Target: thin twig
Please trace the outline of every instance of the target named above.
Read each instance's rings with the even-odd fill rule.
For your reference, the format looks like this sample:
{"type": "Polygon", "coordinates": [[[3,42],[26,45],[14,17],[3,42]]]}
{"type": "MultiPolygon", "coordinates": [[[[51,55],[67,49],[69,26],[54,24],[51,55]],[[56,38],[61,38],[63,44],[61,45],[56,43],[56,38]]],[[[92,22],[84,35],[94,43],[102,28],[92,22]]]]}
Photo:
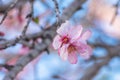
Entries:
{"type": "Polygon", "coordinates": [[[31,3],[31,11],[29,15],[26,17],[29,18],[26,25],[25,26],[22,32],[22,35],[26,35],[25,34],[27,30],[31,20],[32,20],[33,14],[33,0],[31,3]]]}
{"type": "Polygon", "coordinates": [[[0,21],[0,25],[1,25],[7,16],[8,12],[13,8],[16,6],[18,0],[15,0],[7,9],[5,12],[5,14],[3,16],[2,20],[0,21]]]}
{"type": "Polygon", "coordinates": [[[57,24],[59,25],[60,15],[59,6],[57,0],[52,0],[54,3],[55,7],[56,19],[57,24]]]}
{"type": "Polygon", "coordinates": [[[113,24],[115,20],[118,13],[118,11],[120,0],[118,0],[117,4],[115,5],[116,9],[116,10],[112,18],[111,23],[112,24],[113,24]]]}
{"type": "MultiPolygon", "coordinates": [[[[30,62],[38,56],[44,51],[47,49],[45,48],[48,48],[52,41],[50,38],[47,38],[47,34],[48,35],[52,37],[52,40],[56,34],[56,31],[55,33],[56,27],[55,26],[56,26],[58,25],[54,24],[54,27],[53,27],[51,27],[43,31],[42,34],[39,35],[42,35],[44,38],[46,34],[46,39],[45,37],[43,41],[45,41],[39,44],[36,44],[33,51],[32,49],[30,52],[31,53],[29,53],[26,55],[22,57],[18,60],[16,64],[12,69],[13,70],[10,70],[8,74],[6,74],[5,78],[2,80],[14,80],[17,74],[21,71],[22,71],[23,68],[30,62]],[[53,30],[55,28],[54,32],[53,30]]],[[[60,17],[65,17],[66,16],[65,20],[66,18],[69,19],[72,15],[73,14],[74,14],[79,7],[81,7],[80,3],[81,5],[83,3],[87,0],[82,1],[80,0],[75,0],[74,3],[78,4],[75,6],[74,7],[73,6],[68,6],[67,11],[66,9],[64,14],[63,12],[63,15],[60,17]],[[72,7],[73,7],[72,9],[69,8],[72,7]]]]}

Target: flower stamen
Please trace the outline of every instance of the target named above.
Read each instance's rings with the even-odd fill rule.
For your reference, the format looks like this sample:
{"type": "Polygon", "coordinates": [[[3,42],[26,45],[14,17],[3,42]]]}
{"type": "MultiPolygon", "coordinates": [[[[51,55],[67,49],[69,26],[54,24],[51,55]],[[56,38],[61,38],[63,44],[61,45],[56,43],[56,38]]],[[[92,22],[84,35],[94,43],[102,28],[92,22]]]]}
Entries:
{"type": "Polygon", "coordinates": [[[65,37],[62,38],[62,43],[67,44],[69,42],[69,38],[65,36],[65,37]]]}
{"type": "Polygon", "coordinates": [[[71,44],[72,45],[69,45],[67,49],[69,54],[70,53],[71,53],[77,50],[75,46],[71,44]]]}

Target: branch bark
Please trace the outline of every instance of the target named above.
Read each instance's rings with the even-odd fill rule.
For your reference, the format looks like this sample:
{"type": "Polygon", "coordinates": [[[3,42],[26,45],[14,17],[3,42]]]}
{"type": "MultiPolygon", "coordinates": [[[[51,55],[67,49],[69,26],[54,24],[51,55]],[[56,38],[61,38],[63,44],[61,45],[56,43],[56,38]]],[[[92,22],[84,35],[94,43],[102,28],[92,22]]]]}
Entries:
{"type": "Polygon", "coordinates": [[[117,47],[111,47],[107,48],[109,52],[108,51],[109,54],[105,56],[102,60],[100,59],[102,61],[98,61],[99,59],[94,63],[96,64],[94,64],[87,69],[83,76],[80,80],[92,80],[99,71],[104,65],[108,64],[111,59],[117,56],[120,56],[120,52],[119,54],[120,50],[120,46],[115,46],[117,47]]]}
{"type": "MultiPolygon", "coordinates": [[[[45,30],[40,33],[37,33],[36,37],[35,35],[29,36],[21,36],[24,38],[22,39],[27,38],[31,39],[35,38],[42,37],[44,42],[42,42],[42,43],[38,45],[38,44],[34,46],[34,49],[30,51],[28,55],[22,57],[18,60],[16,64],[9,72],[5,77],[4,80],[14,80],[17,74],[21,71],[22,71],[22,70],[25,66],[39,55],[44,51],[46,50],[44,49],[47,49],[50,44],[51,44],[52,40],[54,37],[56,33],[57,32],[55,32],[58,25],[56,25],[56,23],[54,24],[49,28],[45,30]]],[[[61,17],[61,21],[63,22],[71,17],[81,6],[86,0],[76,0],[69,6],[67,7],[69,8],[66,8],[61,17]],[[75,6],[72,5],[74,4],[75,6]]],[[[15,42],[14,44],[16,44],[15,42]]]]}

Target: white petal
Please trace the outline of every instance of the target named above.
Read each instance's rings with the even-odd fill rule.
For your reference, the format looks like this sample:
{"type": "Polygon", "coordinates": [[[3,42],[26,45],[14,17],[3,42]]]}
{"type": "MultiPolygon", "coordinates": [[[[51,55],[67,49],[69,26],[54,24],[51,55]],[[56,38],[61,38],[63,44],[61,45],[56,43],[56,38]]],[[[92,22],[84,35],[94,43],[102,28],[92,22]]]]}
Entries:
{"type": "Polygon", "coordinates": [[[89,59],[92,54],[92,48],[89,46],[87,46],[86,50],[84,52],[80,53],[80,56],[86,59],[89,59]]]}
{"type": "Polygon", "coordinates": [[[60,47],[62,43],[60,40],[61,38],[58,34],[54,39],[52,44],[54,48],[55,49],[61,48],[60,47]]]}
{"type": "Polygon", "coordinates": [[[72,52],[74,53],[69,53],[68,56],[68,60],[69,60],[71,64],[76,64],[77,62],[77,57],[76,52],[72,52]]]}
{"type": "Polygon", "coordinates": [[[67,60],[68,56],[67,47],[67,45],[62,46],[59,50],[59,54],[60,56],[63,60],[67,60]]]}
{"type": "Polygon", "coordinates": [[[69,32],[69,34],[72,40],[74,40],[78,39],[81,35],[82,30],[82,26],[80,24],[79,26],[73,27],[69,32]]]}
{"type": "Polygon", "coordinates": [[[67,22],[63,23],[57,31],[58,34],[62,35],[66,35],[69,31],[71,27],[71,23],[70,25],[69,21],[65,21],[67,22]]]}
{"type": "Polygon", "coordinates": [[[87,31],[86,32],[82,34],[81,38],[84,42],[85,41],[90,38],[91,34],[91,31],[89,30],[87,31]]]}

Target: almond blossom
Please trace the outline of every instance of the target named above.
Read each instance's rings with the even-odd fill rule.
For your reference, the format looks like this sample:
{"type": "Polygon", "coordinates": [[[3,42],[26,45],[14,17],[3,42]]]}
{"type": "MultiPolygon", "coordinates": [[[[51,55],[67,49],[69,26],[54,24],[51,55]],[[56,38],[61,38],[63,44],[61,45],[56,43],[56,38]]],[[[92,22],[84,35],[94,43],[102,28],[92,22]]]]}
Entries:
{"type": "Polygon", "coordinates": [[[82,26],[79,25],[75,27],[71,27],[73,26],[68,22],[70,21],[66,21],[65,23],[61,25],[61,26],[57,31],[58,35],[54,38],[53,43],[53,45],[54,49],[58,49],[58,52],[60,56],[63,60],[67,60],[67,58],[70,62],[70,63],[74,64],[77,63],[77,56],[78,54],[82,57],[86,59],[87,59],[91,56],[92,50],[90,46],[86,44],[88,43],[86,41],[90,38],[91,34],[91,31],[87,31],[83,33],[82,32],[82,26]]]}
{"type": "Polygon", "coordinates": [[[57,31],[58,35],[55,37],[53,42],[53,46],[55,49],[59,49],[63,44],[67,44],[75,40],[80,36],[82,31],[82,27],[80,26],[74,27],[68,22],[70,21],[66,21],[66,22],[61,25],[61,26],[57,31]]]}

